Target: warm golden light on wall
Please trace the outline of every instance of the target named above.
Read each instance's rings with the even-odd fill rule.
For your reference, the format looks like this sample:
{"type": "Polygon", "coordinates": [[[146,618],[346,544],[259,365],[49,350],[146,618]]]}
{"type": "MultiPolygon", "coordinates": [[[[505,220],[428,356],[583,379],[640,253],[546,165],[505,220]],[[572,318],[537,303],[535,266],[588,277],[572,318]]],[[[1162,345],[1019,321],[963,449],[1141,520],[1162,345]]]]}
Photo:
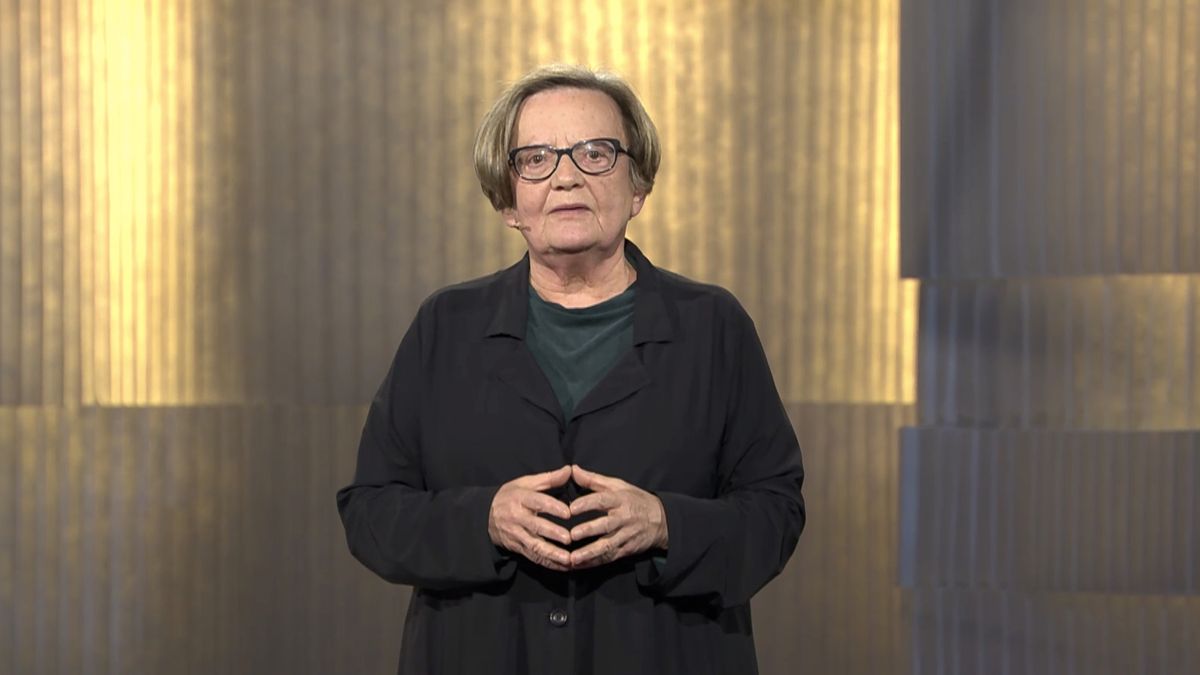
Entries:
{"type": "Polygon", "coordinates": [[[84,357],[95,359],[83,373],[85,399],[104,404],[156,404],[180,399],[179,383],[195,381],[194,374],[181,371],[180,346],[195,325],[182,319],[190,313],[187,289],[194,286],[194,268],[178,269],[180,248],[189,248],[188,236],[196,224],[187,198],[194,174],[188,143],[194,140],[187,123],[193,100],[192,55],[187,4],[177,1],[145,3],[126,0],[92,3],[90,21],[91,68],[83,70],[93,95],[93,158],[91,179],[93,287],[83,293],[95,303],[85,315],[84,357]]]}
{"type": "MultiPolygon", "coordinates": [[[[422,102],[432,108],[460,110],[463,103],[489,96],[536,64],[559,61],[609,69],[626,76],[637,89],[663,136],[663,165],[645,211],[630,224],[630,236],[660,265],[733,290],[757,320],[785,400],[857,403],[907,403],[915,401],[917,282],[899,278],[899,2],[763,2],[752,10],[733,0],[637,2],[613,0],[581,3],[533,2],[514,13],[487,3],[456,3],[448,9],[446,42],[471,53],[504,54],[504,59],[478,58],[473,69],[446,72],[444,99],[422,102]],[[743,39],[732,26],[754,25],[754,38],[743,39]]],[[[475,119],[461,113],[445,142],[452,147],[468,148],[475,119]]],[[[486,228],[488,214],[451,220],[450,227],[486,228]]],[[[463,193],[474,191],[472,175],[459,171],[463,193]]],[[[430,181],[429,189],[456,177],[444,176],[430,181]]]]}
{"type": "Polygon", "coordinates": [[[348,478],[364,409],[418,303],[434,289],[508,266],[524,252],[523,241],[488,207],[471,170],[471,141],[481,115],[506,82],[547,61],[577,62],[618,71],[635,86],[660,129],[666,152],[655,190],[629,234],[659,265],[732,290],[754,318],[809,462],[814,521],[788,575],[762,597],[762,672],[886,672],[898,659],[900,600],[894,587],[895,428],[912,415],[917,284],[898,274],[898,1],[574,0],[548,2],[337,0],[313,3],[192,0],[11,0],[0,4],[0,477],[0,557],[0,636],[0,655],[13,655],[14,672],[73,672],[92,662],[115,672],[332,672],[393,670],[402,603],[346,556],[330,495],[348,478]]]}
{"type": "MultiPolygon", "coordinates": [[[[121,0],[101,7],[103,15],[99,28],[104,51],[105,79],[101,84],[107,105],[104,114],[106,144],[104,162],[94,179],[108,191],[108,212],[100,216],[108,224],[101,250],[107,249],[109,313],[109,371],[114,376],[101,398],[116,402],[145,403],[148,397],[145,388],[145,370],[138,358],[146,353],[146,331],[149,318],[145,297],[146,283],[155,272],[145,250],[148,222],[163,215],[149,213],[148,164],[151,160],[147,138],[149,120],[148,43],[143,4],[121,0]]],[[[162,166],[153,166],[154,175],[161,175],[162,166]]]]}
{"type": "Polygon", "coordinates": [[[4,133],[18,138],[19,183],[6,171],[5,231],[20,272],[0,271],[0,295],[21,311],[21,321],[0,326],[0,397],[27,402],[150,405],[265,401],[358,402],[372,387],[399,331],[419,300],[436,287],[505,267],[522,253],[522,243],[486,206],[469,166],[470,144],[479,116],[504,84],[540,62],[582,62],[620,72],[635,85],[661,129],[665,158],[654,193],[629,234],[660,265],[731,289],[756,318],[786,401],[899,404],[915,400],[915,283],[898,278],[898,4],[889,2],[739,5],[731,0],[531,4],[516,12],[488,3],[462,2],[414,16],[385,2],[344,6],[344,22],[331,24],[310,9],[192,0],[21,3],[21,31],[41,32],[40,41],[22,39],[20,67],[21,108],[4,133]],[[279,35],[306,47],[283,50],[279,35]]]}
{"type": "Polygon", "coordinates": [[[202,30],[217,14],[209,4],[175,0],[147,3],[130,0],[98,0],[78,10],[80,112],[63,110],[64,126],[80,124],[81,167],[80,214],[81,325],[79,373],[64,373],[68,381],[78,376],[81,402],[108,405],[151,405],[212,402],[242,398],[238,367],[227,359],[208,358],[223,347],[234,352],[233,345],[218,338],[219,328],[238,306],[238,293],[215,299],[221,224],[212,215],[228,207],[228,141],[232,121],[225,96],[215,96],[211,105],[200,106],[199,88],[216,75],[197,77],[197,37],[211,41],[212,30],[202,30]]]}

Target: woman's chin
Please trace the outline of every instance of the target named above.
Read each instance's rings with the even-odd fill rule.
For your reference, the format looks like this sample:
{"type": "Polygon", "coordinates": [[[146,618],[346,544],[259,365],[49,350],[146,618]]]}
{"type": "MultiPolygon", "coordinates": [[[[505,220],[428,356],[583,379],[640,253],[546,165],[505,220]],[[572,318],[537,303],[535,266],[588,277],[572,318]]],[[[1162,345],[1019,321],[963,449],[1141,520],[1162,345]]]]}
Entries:
{"type": "MultiPolygon", "coordinates": [[[[603,246],[604,242],[599,238],[593,227],[586,231],[576,231],[572,228],[558,231],[547,237],[536,248],[551,254],[572,254],[590,251],[603,246]]],[[[530,242],[532,249],[534,242],[530,242]]]]}
{"type": "Polygon", "coordinates": [[[601,249],[607,251],[623,240],[623,228],[618,232],[609,233],[600,228],[598,224],[593,221],[586,223],[562,223],[545,233],[545,242],[548,249],[560,253],[579,253],[601,249]]]}
{"type": "Polygon", "coordinates": [[[581,240],[567,240],[555,242],[551,242],[549,248],[550,252],[561,254],[575,254],[582,253],[596,249],[599,243],[593,240],[581,240]]]}

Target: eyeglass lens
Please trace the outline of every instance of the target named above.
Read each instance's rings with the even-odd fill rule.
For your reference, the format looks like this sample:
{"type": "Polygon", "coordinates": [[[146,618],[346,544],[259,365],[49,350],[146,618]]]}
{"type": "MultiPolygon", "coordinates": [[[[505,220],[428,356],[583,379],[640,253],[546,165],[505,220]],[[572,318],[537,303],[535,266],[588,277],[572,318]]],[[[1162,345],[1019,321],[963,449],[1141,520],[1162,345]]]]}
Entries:
{"type": "Polygon", "coordinates": [[[543,179],[554,173],[563,154],[568,154],[579,169],[588,174],[601,174],[611,169],[616,162],[618,151],[614,144],[606,140],[589,140],[578,143],[567,149],[559,149],[548,146],[535,146],[519,149],[513,156],[514,167],[520,176],[527,179],[543,179]]]}

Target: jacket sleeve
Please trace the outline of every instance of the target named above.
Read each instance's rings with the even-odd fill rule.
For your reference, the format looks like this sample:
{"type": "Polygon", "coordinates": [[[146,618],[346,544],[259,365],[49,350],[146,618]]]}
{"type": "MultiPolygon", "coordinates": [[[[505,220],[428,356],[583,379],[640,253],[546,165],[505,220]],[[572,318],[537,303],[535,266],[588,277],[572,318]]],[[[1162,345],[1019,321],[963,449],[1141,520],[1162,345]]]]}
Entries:
{"type": "Polygon", "coordinates": [[[719,456],[720,489],[716,499],[662,491],[656,492],[665,509],[669,540],[665,564],[640,561],[636,567],[639,585],[649,594],[662,598],[701,597],[723,608],[747,603],[751,596],[782,571],[795,548],[807,517],[801,490],[804,474],[799,445],[771,376],[764,351],[749,317],[739,311],[738,327],[732,332],[739,337],[727,342],[724,358],[733,367],[729,371],[730,394],[719,456]]]}
{"type": "Polygon", "coordinates": [[[421,313],[400,344],[389,372],[370,405],[360,441],[353,483],[337,492],[337,504],[351,553],[365,566],[388,581],[434,590],[453,590],[511,579],[517,563],[493,545],[487,530],[491,503],[500,486],[457,487],[443,490],[426,490],[419,453],[421,390],[426,377],[422,367],[421,313]]]}

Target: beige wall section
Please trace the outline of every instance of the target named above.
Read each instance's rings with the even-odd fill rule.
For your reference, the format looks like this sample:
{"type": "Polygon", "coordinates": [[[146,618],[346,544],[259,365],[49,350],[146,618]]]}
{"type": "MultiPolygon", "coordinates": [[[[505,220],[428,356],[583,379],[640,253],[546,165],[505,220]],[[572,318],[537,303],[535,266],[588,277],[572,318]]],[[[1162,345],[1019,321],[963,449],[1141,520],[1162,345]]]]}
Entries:
{"type": "Polygon", "coordinates": [[[469,166],[476,121],[504,83],[541,61],[582,61],[626,74],[643,96],[666,142],[657,189],[629,233],[659,264],[732,289],[755,316],[786,400],[891,403],[914,400],[915,285],[898,280],[897,2],[658,2],[527,3],[506,7],[492,2],[284,4],[173,0],[153,3],[107,0],[7,3],[5,25],[3,185],[0,292],[6,318],[0,331],[0,402],[35,404],[157,405],[246,402],[356,403],[366,401],[419,298],[442,285],[492,271],[518,258],[523,244],[485,204],[469,166]]]}
{"type": "Polygon", "coordinates": [[[3,192],[0,232],[4,270],[0,275],[0,401],[9,404],[151,404],[223,400],[244,390],[236,363],[201,374],[223,328],[217,318],[234,319],[243,309],[236,294],[214,298],[220,263],[211,242],[234,221],[218,189],[221,176],[230,174],[225,148],[232,118],[200,100],[205,79],[197,61],[196,33],[203,34],[196,6],[182,2],[142,3],[114,0],[81,0],[77,2],[8,2],[4,7],[4,61],[0,83],[6,101],[0,138],[3,192]]]}
{"type": "MultiPolygon", "coordinates": [[[[366,407],[234,406],[119,408],[0,407],[0,504],[8,515],[0,523],[0,673],[80,672],[86,663],[98,673],[172,675],[176,673],[393,673],[408,591],[375,578],[348,555],[332,497],[353,470],[353,445],[366,407]]],[[[908,650],[904,592],[897,585],[897,426],[913,422],[912,406],[789,405],[788,412],[807,446],[809,525],[788,568],[753,600],[761,672],[767,675],[799,673],[903,674],[908,650]]]]}
{"type": "Polygon", "coordinates": [[[469,163],[476,122],[505,83],[538,63],[561,60],[612,68],[633,82],[660,128],[666,151],[657,187],[629,234],[659,265],[732,289],[753,315],[807,455],[812,521],[792,565],[755,603],[764,672],[902,673],[905,621],[895,580],[896,428],[914,419],[917,282],[899,280],[898,11],[897,0],[713,0],[483,1],[0,0],[0,514],[0,578],[0,672],[57,672],[92,664],[101,672],[390,672],[406,593],[369,576],[347,555],[333,508],[333,490],[348,479],[362,413],[417,305],[439,286],[496,270],[518,259],[524,244],[485,203],[469,163]]]}
{"type": "Polygon", "coordinates": [[[0,521],[0,672],[25,675],[80,672],[159,675],[190,673],[393,673],[406,593],[379,580],[349,558],[331,496],[352,470],[353,453],[330,451],[359,431],[365,407],[241,406],[156,407],[138,408],[0,408],[0,501],[7,516],[0,521]]]}
{"type": "Polygon", "coordinates": [[[784,572],[752,600],[761,672],[767,674],[842,673],[868,675],[905,675],[908,671],[910,629],[907,605],[908,591],[897,585],[899,530],[897,514],[900,453],[896,451],[897,427],[915,422],[912,405],[802,404],[789,406],[788,413],[804,446],[807,475],[805,495],[810,517],[799,546],[784,572]]]}

